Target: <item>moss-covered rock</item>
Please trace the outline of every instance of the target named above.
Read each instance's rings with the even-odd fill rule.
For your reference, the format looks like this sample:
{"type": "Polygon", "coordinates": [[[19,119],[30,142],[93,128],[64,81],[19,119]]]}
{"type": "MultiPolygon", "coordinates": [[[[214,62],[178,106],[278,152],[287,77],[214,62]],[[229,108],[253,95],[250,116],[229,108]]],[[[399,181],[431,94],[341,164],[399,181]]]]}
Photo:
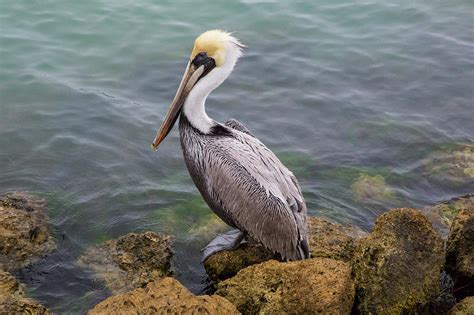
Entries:
{"type": "Polygon", "coordinates": [[[344,226],[339,224],[335,224],[321,218],[315,217],[310,217],[308,220],[308,229],[310,249],[312,257],[330,258],[345,261],[350,261],[353,255],[355,247],[355,239],[359,238],[366,235],[364,231],[352,226],[344,226]]]}
{"type": "Polygon", "coordinates": [[[474,206],[460,211],[453,222],[448,239],[446,249],[446,269],[453,277],[456,288],[464,288],[461,290],[457,290],[456,296],[461,297],[469,295],[474,295],[474,206]]]}
{"type": "Polygon", "coordinates": [[[28,265],[52,251],[57,247],[54,239],[50,233],[48,226],[48,218],[45,212],[45,200],[20,192],[13,192],[0,196],[0,268],[8,271],[12,271],[28,265]]]}
{"type": "Polygon", "coordinates": [[[120,293],[125,292],[131,289],[144,286],[149,282],[170,274],[170,262],[172,255],[172,237],[167,235],[151,232],[138,233],[130,233],[115,240],[111,240],[88,249],[78,258],[77,263],[81,267],[92,270],[98,278],[105,282],[106,286],[115,293],[120,293]]]}
{"type": "Polygon", "coordinates": [[[284,263],[273,260],[248,267],[242,270],[234,277],[219,283],[216,294],[224,297],[234,304],[242,314],[350,314],[354,297],[354,284],[352,280],[350,264],[340,261],[324,258],[306,260],[284,263]]]}
{"type": "MultiPolygon", "coordinates": [[[[312,257],[331,258],[338,260],[349,261],[352,257],[354,249],[354,240],[367,234],[356,227],[348,226],[344,226],[332,223],[324,219],[316,217],[308,217],[308,224],[309,243],[312,257]]],[[[232,277],[237,274],[237,272],[246,267],[273,259],[279,260],[280,256],[271,252],[254,240],[249,240],[249,242],[241,246],[235,250],[220,252],[209,257],[204,264],[207,273],[211,281],[214,285],[219,282],[232,277]]]]}
{"type": "Polygon", "coordinates": [[[278,255],[272,253],[257,242],[253,240],[249,240],[249,242],[240,246],[240,247],[234,250],[220,252],[211,256],[204,262],[204,266],[211,282],[215,284],[224,280],[232,277],[238,273],[242,269],[246,267],[272,259],[278,259],[278,255]]]}
{"type": "Polygon", "coordinates": [[[110,297],[97,305],[87,313],[91,315],[100,314],[102,315],[109,314],[113,315],[118,314],[190,314],[239,314],[235,307],[227,300],[219,296],[195,296],[191,293],[176,280],[169,277],[167,277],[156,281],[148,283],[145,288],[138,288],[130,292],[110,297]]]}
{"type": "Polygon", "coordinates": [[[24,296],[24,292],[21,286],[12,275],[4,271],[0,270],[0,314],[32,314],[43,315],[50,314],[48,310],[43,306],[39,304],[35,301],[24,296]]]}
{"type": "Polygon", "coordinates": [[[449,315],[474,315],[474,296],[470,296],[465,298],[459,302],[450,310],[449,315]]]}
{"type": "Polygon", "coordinates": [[[355,251],[353,261],[353,269],[355,280],[357,284],[356,302],[358,311],[364,314],[397,314],[415,312],[426,308],[430,301],[438,296],[440,290],[439,275],[444,263],[443,242],[441,238],[433,229],[430,223],[418,210],[403,208],[389,211],[378,218],[375,224],[374,231],[368,236],[360,240],[355,251]]]}
{"type": "Polygon", "coordinates": [[[428,207],[424,210],[427,217],[433,224],[436,229],[446,238],[448,235],[450,227],[454,219],[458,215],[459,211],[463,209],[474,208],[474,195],[466,195],[450,199],[450,200],[442,202],[431,207],[428,207]]]}

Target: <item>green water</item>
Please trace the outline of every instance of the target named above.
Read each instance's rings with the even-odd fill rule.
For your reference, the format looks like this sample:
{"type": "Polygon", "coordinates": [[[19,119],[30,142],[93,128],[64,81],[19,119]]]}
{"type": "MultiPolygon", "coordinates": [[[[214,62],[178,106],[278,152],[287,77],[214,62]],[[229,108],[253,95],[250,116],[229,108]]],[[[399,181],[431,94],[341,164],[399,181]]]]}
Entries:
{"type": "Polygon", "coordinates": [[[474,191],[474,5],[471,0],[445,1],[296,1],[12,1],[0,0],[0,191],[18,189],[35,192],[48,199],[53,228],[60,246],[56,253],[17,274],[32,295],[56,313],[82,313],[110,294],[90,273],[75,266],[74,260],[88,246],[131,232],[150,230],[171,233],[177,236],[176,253],[173,263],[176,277],[194,292],[201,292],[207,285],[198,250],[212,237],[216,221],[189,178],[182,159],[177,130],[173,131],[157,153],[150,151],[149,146],[175,92],[195,37],[203,31],[216,28],[232,31],[249,47],[232,75],[208,100],[208,114],[220,122],[232,116],[242,122],[277,154],[299,178],[311,214],[370,229],[376,217],[391,207],[404,206],[422,207],[458,195],[474,191]]]}

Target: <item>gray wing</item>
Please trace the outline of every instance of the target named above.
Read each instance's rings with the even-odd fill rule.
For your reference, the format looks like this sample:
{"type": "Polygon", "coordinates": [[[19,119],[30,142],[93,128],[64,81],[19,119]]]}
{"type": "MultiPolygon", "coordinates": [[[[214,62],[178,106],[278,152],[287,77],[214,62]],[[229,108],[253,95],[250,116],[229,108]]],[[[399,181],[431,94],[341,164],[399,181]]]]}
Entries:
{"type": "Polygon", "coordinates": [[[222,210],[232,217],[238,228],[246,232],[270,249],[281,254],[284,258],[292,260],[309,258],[309,251],[307,239],[306,205],[296,178],[267,147],[254,137],[241,131],[232,130],[234,137],[221,137],[216,139],[210,149],[213,159],[213,165],[208,169],[211,173],[207,178],[208,189],[213,199],[218,201],[222,206],[222,210]]]}
{"type": "Polygon", "coordinates": [[[247,134],[253,137],[255,137],[249,130],[249,129],[245,127],[245,126],[235,119],[231,118],[225,122],[225,126],[226,126],[239,131],[247,134]]]}

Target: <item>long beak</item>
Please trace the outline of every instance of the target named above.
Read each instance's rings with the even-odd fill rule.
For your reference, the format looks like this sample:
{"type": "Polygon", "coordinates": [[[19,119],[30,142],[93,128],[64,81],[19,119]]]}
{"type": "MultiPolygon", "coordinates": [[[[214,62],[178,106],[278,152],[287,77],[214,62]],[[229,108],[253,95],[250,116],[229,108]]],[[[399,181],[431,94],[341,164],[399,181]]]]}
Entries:
{"type": "Polygon", "coordinates": [[[188,94],[204,72],[206,67],[202,66],[196,68],[192,62],[188,62],[186,69],[176,94],[173,100],[162,124],[155,137],[153,142],[151,146],[154,151],[156,151],[158,146],[165,138],[171,130],[175,123],[177,119],[188,94]]]}

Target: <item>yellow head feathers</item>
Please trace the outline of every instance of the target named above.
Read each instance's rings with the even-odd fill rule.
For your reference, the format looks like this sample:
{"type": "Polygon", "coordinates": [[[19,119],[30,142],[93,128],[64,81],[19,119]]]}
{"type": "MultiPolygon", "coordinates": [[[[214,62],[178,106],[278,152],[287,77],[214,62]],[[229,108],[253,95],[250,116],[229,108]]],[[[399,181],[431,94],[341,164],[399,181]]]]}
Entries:
{"type": "Polygon", "coordinates": [[[231,36],[231,34],[221,30],[211,30],[203,33],[199,36],[197,38],[195,41],[191,56],[191,61],[199,52],[204,52],[210,57],[214,59],[217,67],[221,66],[225,62],[226,52],[229,42],[235,45],[239,50],[244,47],[235,37],[231,36]]]}

